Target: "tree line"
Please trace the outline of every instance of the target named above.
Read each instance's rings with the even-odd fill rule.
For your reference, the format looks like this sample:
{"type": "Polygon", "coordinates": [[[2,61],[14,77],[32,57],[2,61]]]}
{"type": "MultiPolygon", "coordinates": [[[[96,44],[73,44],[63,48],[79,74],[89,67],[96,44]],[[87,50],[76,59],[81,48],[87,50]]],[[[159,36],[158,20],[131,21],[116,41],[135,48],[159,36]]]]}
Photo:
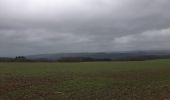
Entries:
{"type": "Polygon", "coordinates": [[[85,57],[64,57],[56,60],[52,60],[43,58],[37,59],[30,59],[23,56],[18,56],[14,58],[1,57],[0,60],[0,62],[86,62],[101,61],[143,61],[147,60],[162,59],[170,59],[170,56],[168,55],[159,56],[151,55],[146,55],[144,56],[135,56],[131,57],[117,58],[113,59],[109,58],[102,58],[104,59],[85,57]]]}

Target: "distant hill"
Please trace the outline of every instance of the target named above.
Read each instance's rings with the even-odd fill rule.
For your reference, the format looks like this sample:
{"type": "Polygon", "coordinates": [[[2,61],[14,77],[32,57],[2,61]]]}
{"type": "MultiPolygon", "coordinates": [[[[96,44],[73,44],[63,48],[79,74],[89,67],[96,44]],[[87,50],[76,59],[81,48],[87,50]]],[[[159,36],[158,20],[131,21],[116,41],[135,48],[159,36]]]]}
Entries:
{"type": "Polygon", "coordinates": [[[147,51],[135,51],[119,52],[107,52],[91,53],[62,53],[46,54],[34,55],[26,56],[26,58],[35,60],[38,59],[44,59],[53,60],[57,60],[68,57],[73,57],[71,58],[77,57],[75,58],[82,57],[86,58],[99,59],[111,59],[115,60],[120,59],[138,58],[142,57],[145,58],[149,57],[154,58],[152,57],[160,58],[158,57],[162,58],[166,58],[169,57],[170,59],[170,50],[149,50],[147,51]]]}

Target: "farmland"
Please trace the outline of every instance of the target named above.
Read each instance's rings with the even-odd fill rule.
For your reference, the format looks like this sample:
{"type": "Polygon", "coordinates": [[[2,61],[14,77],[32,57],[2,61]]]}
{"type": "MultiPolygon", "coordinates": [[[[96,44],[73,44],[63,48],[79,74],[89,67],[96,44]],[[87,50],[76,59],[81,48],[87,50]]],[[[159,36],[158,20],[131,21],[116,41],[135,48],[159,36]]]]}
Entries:
{"type": "Polygon", "coordinates": [[[151,60],[149,61],[113,62],[92,62],[70,63],[27,63],[21,62],[23,63],[0,63],[0,100],[170,100],[170,60],[151,60]]]}

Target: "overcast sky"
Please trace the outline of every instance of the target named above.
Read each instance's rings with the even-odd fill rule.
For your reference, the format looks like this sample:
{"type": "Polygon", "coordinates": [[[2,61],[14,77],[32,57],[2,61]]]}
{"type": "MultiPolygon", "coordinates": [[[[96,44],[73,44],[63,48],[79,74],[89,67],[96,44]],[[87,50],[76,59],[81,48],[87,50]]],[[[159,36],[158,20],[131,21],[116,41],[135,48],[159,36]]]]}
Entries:
{"type": "Polygon", "coordinates": [[[0,56],[13,56],[22,55],[39,54],[48,53],[71,52],[101,52],[137,50],[165,50],[170,49],[170,0],[0,0],[0,56]]]}

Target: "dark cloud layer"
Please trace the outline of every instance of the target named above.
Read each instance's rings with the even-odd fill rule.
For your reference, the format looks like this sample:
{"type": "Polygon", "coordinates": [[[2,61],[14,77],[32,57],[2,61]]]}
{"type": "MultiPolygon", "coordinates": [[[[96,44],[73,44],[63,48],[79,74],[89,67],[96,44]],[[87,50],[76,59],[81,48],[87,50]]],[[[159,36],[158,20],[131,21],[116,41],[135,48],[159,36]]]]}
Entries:
{"type": "Polygon", "coordinates": [[[112,51],[142,50],[161,49],[170,49],[170,39],[169,41],[170,35],[170,0],[0,0],[0,56],[6,56],[27,55],[31,54],[65,52],[89,52],[112,51]]]}

